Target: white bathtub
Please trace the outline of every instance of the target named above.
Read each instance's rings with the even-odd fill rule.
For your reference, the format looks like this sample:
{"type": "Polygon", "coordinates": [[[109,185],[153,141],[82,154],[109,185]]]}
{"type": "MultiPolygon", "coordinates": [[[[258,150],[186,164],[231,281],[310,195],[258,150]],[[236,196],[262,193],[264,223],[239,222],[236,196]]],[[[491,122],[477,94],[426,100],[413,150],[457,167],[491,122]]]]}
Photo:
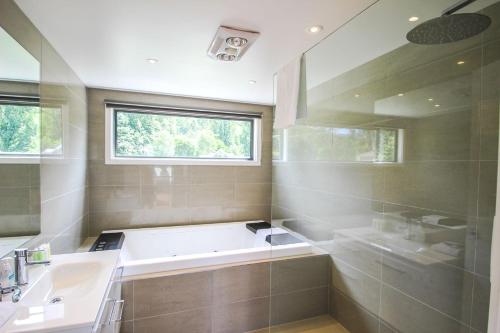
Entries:
{"type": "Polygon", "coordinates": [[[279,257],[302,255],[312,253],[312,246],[306,242],[284,245],[272,246],[264,240],[267,235],[274,234],[286,233],[285,229],[277,228],[259,230],[256,234],[246,228],[246,222],[209,224],[202,225],[118,230],[108,232],[125,232],[125,240],[122,247],[121,258],[124,268],[123,275],[128,276],[162,272],[180,269],[184,269],[249,261],[271,259],[279,257]]]}

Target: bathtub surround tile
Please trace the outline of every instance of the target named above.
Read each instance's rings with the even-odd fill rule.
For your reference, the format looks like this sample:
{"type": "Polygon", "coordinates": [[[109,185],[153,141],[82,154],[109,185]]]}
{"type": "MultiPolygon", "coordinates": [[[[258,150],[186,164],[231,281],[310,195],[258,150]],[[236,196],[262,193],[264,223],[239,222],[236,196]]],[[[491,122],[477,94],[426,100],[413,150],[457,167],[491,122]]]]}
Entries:
{"type": "Polygon", "coordinates": [[[198,272],[200,273],[185,274],[134,281],[134,319],[154,316],[204,307],[211,305],[212,285],[212,274],[209,272],[198,272]]]}
{"type": "Polygon", "coordinates": [[[270,263],[262,263],[260,264],[255,264],[236,266],[221,269],[213,271],[213,304],[226,304],[254,298],[260,298],[269,296],[270,292],[270,263]]]}
{"type": "Polygon", "coordinates": [[[124,319],[133,322],[134,332],[155,331],[168,324],[183,332],[199,329],[196,323],[176,321],[185,314],[200,311],[205,313],[208,308],[209,317],[204,319],[211,325],[211,332],[220,332],[237,333],[269,328],[271,319],[269,315],[273,314],[273,323],[285,323],[328,314],[329,276],[329,268],[325,268],[325,256],[311,256],[298,259],[288,259],[282,268],[282,273],[292,272],[291,268],[299,266],[315,270],[317,274],[327,274],[319,280],[310,276],[303,281],[291,283],[284,292],[271,295],[271,263],[262,263],[246,264],[222,268],[208,269],[207,271],[128,281],[122,285],[122,296],[125,300],[124,319]],[[311,261],[308,265],[307,260],[311,261]]]}
{"type": "Polygon", "coordinates": [[[180,312],[135,320],[133,323],[133,333],[162,333],[166,332],[173,333],[184,333],[188,332],[197,333],[211,333],[211,314],[209,308],[204,308],[193,310],[180,312]]]}
{"type": "Polygon", "coordinates": [[[269,326],[270,300],[267,296],[262,298],[257,298],[234,303],[214,306],[212,313],[213,327],[212,333],[242,333],[263,328],[269,326]]]}
{"type": "Polygon", "coordinates": [[[272,262],[270,267],[271,273],[271,295],[288,293],[299,290],[315,288],[329,286],[330,266],[330,258],[326,255],[320,255],[311,257],[294,259],[282,260],[272,262]]]}
{"type": "Polygon", "coordinates": [[[89,159],[90,219],[91,231],[94,235],[111,227],[115,228],[148,226],[149,227],[160,226],[253,220],[270,220],[271,211],[271,144],[272,108],[265,106],[143,93],[87,88],[89,114],[88,121],[89,138],[88,143],[89,159]],[[168,105],[192,108],[254,111],[263,113],[263,141],[261,166],[251,167],[226,166],[118,165],[108,165],[104,163],[104,100],[113,100],[134,103],[168,105]],[[121,215],[121,221],[114,217],[115,213],[121,215]]]}
{"type": "Polygon", "coordinates": [[[120,333],[134,333],[133,326],[134,321],[122,321],[121,324],[120,329],[120,333]]]}
{"type": "Polygon", "coordinates": [[[329,288],[327,286],[318,288],[309,289],[288,293],[271,295],[271,325],[277,325],[285,323],[323,315],[328,313],[329,304],[328,295],[329,288]]]}
{"type": "Polygon", "coordinates": [[[121,297],[125,300],[124,305],[124,307],[122,315],[122,320],[125,321],[132,321],[134,318],[134,311],[133,313],[134,305],[134,297],[133,286],[134,282],[132,281],[125,281],[121,282],[121,297]]]}

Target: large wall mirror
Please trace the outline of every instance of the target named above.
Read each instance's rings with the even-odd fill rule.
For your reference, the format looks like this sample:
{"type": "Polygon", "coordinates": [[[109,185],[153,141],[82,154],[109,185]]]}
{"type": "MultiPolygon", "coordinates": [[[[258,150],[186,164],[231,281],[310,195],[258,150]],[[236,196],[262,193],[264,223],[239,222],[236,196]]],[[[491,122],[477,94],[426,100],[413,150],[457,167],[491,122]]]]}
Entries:
{"type": "Polygon", "coordinates": [[[0,27],[0,177],[0,258],[15,248],[21,246],[40,232],[40,123],[41,117],[40,113],[39,98],[40,65],[38,60],[26,50],[8,33],[0,27]]]}

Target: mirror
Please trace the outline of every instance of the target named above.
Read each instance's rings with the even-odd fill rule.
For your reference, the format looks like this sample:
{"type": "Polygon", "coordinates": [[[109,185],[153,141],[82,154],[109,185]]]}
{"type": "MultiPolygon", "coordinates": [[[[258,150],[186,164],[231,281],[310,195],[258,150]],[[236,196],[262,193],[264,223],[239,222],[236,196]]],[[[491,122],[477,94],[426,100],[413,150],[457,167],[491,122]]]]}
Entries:
{"type": "Polygon", "coordinates": [[[40,63],[0,26],[0,177],[0,258],[40,233],[40,118],[39,95],[40,63]]]}

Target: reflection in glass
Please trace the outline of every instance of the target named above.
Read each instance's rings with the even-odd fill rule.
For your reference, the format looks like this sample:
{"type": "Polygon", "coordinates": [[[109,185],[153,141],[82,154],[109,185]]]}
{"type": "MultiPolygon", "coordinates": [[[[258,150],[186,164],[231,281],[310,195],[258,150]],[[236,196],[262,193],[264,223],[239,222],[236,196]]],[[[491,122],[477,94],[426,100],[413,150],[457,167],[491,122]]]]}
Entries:
{"type": "Polygon", "coordinates": [[[40,169],[39,164],[41,127],[39,101],[39,74],[40,66],[38,61],[4,30],[0,27],[0,178],[0,258],[15,248],[21,246],[35,235],[40,234],[40,169]]]}
{"type": "MultiPolygon", "coordinates": [[[[479,12],[492,18],[492,25],[480,35],[445,45],[426,45],[408,44],[405,35],[417,24],[432,18],[457,1],[441,0],[425,2],[406,0],[381,0],[307,52],[307,116],[288,129],[285,143],[274,143],[273,156],[287,155],[287,160],[273,164],[273,220],[325,250],[331,259],[330,313],[351,332],[376,333],[382,331],[446,333],[487,331],[491,240],[496,197],[500,96],[500,1],[475,1],[461,11],[479,12]],[[407,19],[416,15],[421,19],[416,23],[407,19]]],[[[291,307],[284,306],[270,313],[293,313],[291,307]]],[[[283,140],[282,136],[275,135],[272,140],[283,140]]]]}

